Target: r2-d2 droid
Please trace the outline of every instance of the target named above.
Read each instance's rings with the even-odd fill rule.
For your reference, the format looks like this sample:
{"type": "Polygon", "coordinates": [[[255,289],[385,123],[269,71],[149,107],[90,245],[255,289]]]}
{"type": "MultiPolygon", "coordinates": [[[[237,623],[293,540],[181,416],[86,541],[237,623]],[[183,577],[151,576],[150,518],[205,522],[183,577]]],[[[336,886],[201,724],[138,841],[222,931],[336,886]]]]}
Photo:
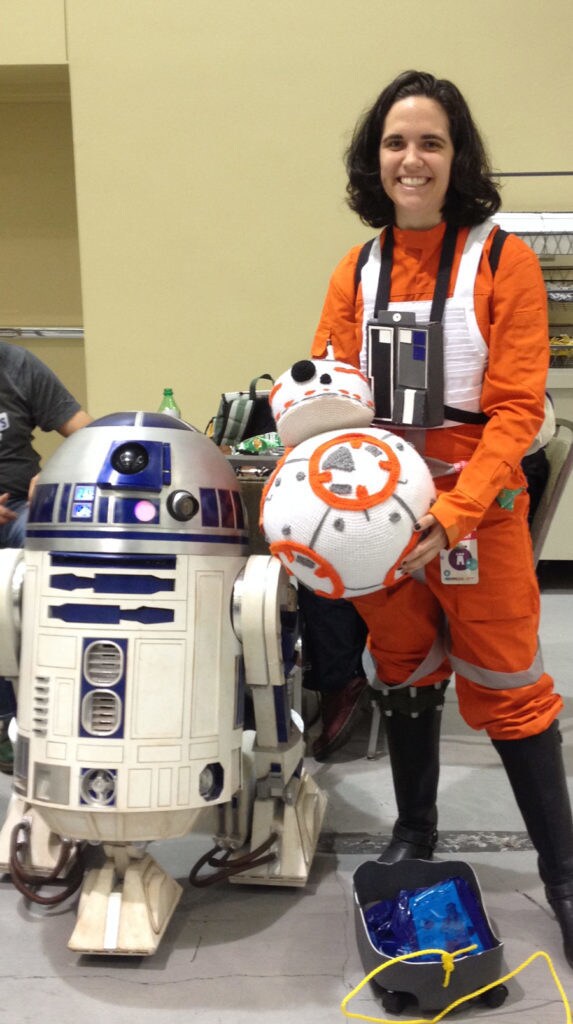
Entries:
{"type": "Polygon", "coordinates": [[[59,870],[63,847],[100,846],[100,864],[86,872],[70,949],[105,954],[150,954],[157,948],[182,890],[146,851],[146,842],[187,835],[204,809],[218,807],[217,849],[223,850],[229,876],[251,884],[303,885],[308,877],[326,801],[303,767],[304,740],[291,708],[291,685],[285,673],[285,644],[296,608],[296,595],[277,559],[265,555],[247,556],[248,532],[239,487],[231,466],[211,440],[181,421],[164,415],[137,412],[106,416],[68,438],[43,469],[31,506],[25,551],[4,553],[4,592],[0,609],[5,652],[0,670],[19,677],[18,722],[13,795],[0,840],[0,862],[16,876],[39,870],[42,877],[59,870]],[[255,734],[242,731],[245,686],[253,698],[255,734]]]}

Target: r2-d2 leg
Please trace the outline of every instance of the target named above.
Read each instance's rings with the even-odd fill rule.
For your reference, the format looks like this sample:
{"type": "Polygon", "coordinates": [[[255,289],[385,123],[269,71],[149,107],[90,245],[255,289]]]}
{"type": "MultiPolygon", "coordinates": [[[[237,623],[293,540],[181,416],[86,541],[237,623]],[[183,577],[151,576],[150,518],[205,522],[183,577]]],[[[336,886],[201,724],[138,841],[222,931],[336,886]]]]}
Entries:
{"type": "Polygon", "coordinates": [[[274,859],[242,871],[230,879],[236,883],[301,886],[307,881],[326,807],[326,798],[303,766],[304,746],[302,723],[296,714],[292,714],[290,685],[285,673],[282,620],[287,612],[296,610],[296,593],[279,561],[273,557],[253,554],[248,560],[234,596],[234,624],[243,645],[246,679],[253,696],[256,733],[253,749],[255,787],[250,844],[250,851],[256,851],[269,846],[275,855],[274,859]]]}

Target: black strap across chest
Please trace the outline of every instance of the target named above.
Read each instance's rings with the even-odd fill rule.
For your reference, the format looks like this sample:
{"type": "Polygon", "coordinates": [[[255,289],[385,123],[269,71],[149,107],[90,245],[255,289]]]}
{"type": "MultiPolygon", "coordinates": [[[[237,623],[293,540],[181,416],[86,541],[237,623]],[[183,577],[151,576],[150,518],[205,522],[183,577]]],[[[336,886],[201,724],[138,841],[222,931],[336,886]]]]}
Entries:
{"type": "MultiPolygon", "coordinates": [[[[429,320],[433,323],[442,322],[449,286],[458,232],[457,226],[447,225],[443,240],[438,271],[429,320]]],[[[381,256],[381,265],[374,311],[374,317],[381,311],[388,309],[394,245],[394,237],[392,228],[388,227],[385,233],[381,256]]]]}

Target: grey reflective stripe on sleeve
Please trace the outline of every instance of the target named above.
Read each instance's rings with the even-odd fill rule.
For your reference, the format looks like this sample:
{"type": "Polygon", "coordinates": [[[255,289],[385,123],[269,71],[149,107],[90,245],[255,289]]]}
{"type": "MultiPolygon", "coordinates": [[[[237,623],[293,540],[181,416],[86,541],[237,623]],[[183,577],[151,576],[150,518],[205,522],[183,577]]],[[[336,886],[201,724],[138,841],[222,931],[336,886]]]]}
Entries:
{"type": "Polygon", "coordinates": [[[539,646],[532,665],[528,669],[512,673],[497,672],[476,666],[462,659],[449,655],[449,660],[453,670],[461,675],[469,681],[490,689],[506,690],[536,684],[544,672],[542,655],[539,646]]]}

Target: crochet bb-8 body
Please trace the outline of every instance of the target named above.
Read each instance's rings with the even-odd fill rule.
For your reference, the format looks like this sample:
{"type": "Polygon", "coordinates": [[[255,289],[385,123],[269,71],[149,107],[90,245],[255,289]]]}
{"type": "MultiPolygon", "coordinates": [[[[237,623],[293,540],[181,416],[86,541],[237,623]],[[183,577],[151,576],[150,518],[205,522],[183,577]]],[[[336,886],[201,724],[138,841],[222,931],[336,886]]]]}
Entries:
{"type": "Polygon", "coordinates": [[[261,508],[261,523],[272,553],[281,560],[287,571],[316,593],[332,598],[361,596],[396,583],[402,574],[398,567],[406,553],[416,544],[417,534],[412,530],[418,518],[427,512],[435,495],[431,474],[423,459],[409,443],[384,428],[367,426],[372,417],[372,398],[368,382],[358,371],[334,360],[303,360],[281,377],[271,393],[271,406],[282,441],[281,422],[288,423],[287,436],[294,445],[279,462],[264,491],[261,508]],[[362,379],[346,402],[337,382],[342,380],[346,392],[349,370],[362,379]],[[335,405],[341,429],[324,431],[321,407],[330,426],[335,405]],[[301,440],[297,432],[297,410],[300,410],[301,440]],[[311,422],[316,430],[308,437],[311,422]],[[278,404],[287,401],[286,410],[278,404]]]}

